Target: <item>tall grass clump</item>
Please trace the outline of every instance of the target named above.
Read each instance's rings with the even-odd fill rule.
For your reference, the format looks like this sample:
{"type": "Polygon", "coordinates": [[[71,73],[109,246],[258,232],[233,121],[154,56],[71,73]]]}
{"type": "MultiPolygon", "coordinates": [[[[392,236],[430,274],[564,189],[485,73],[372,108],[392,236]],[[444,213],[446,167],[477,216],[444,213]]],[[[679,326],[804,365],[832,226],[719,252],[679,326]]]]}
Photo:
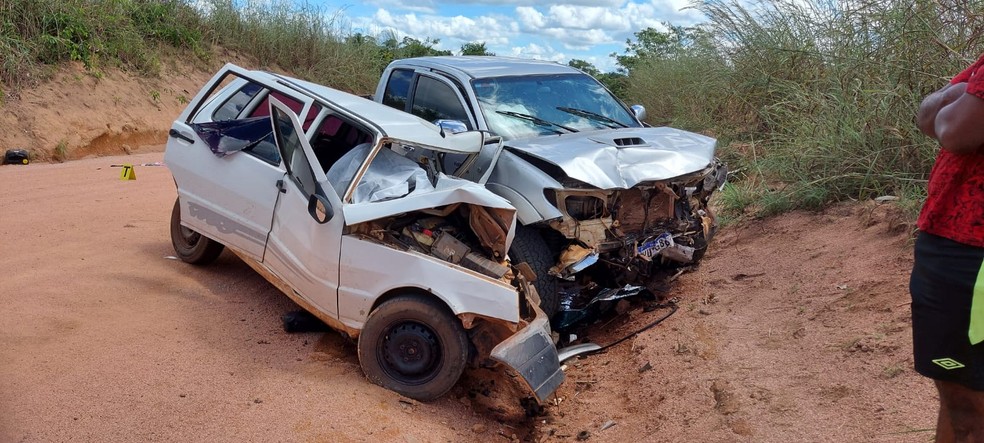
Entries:
{"type": "Polygon", "coordinates": [[[300,4],[287,0],[205,0],[202,7],[207,39],[211,43],[250,55],[261,64],[286,70],[297,76],[345,90],[360,92],[372,92],[386,61],[374,56],[377,52],[376,40],[371,38],[353,38],[343,33],[335,15],[329,13],[323,8],[307,4],[300,4]]]}
{"type": "Polygon", "coordinates": [[[782,208],[781,199],[789,199],[789,208],[813,206],[817,201],[908,194],[925,181],[939,145],[918,132],[913,122],[921,98],[944,85],[948,79],[980,55],[984,36],[984,2],[959,0],[881,0],[876,2],[803,0],[772,0],[753,4],[710,0],[696,5],[710,20],[698,30],[708,38],[685,47],[684,55],[653,60],[630,71],[634,97],[650,97],[655,109],[666,109],[659,100],[673,102],[666,119],[687,124],[718,136],[723,142],[755,140],[758,156],[737,158],[723,145],[723,155],[732,157],[734,167],[765,174],[764,183],[782,183],[761,195],[778,194],[773,206],[782,208]]]}
{"type": "Polygon", "coordinates": [[[201,37],[197,12],[181,0],[1,0],[0,5],[0,82],[14,88],[33,81],[44,72],[43,66],[69,61],[79,61],[89,69],[111,65],[153,74],[159,68],[156,54],[158,45],[199,48],[201,37]]]}

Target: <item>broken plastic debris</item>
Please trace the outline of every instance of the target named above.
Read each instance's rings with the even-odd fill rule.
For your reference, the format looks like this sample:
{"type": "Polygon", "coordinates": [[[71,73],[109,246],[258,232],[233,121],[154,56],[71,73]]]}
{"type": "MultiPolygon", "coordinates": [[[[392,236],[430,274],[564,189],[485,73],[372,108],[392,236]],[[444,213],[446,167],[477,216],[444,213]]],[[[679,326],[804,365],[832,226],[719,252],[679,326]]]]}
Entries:
{"type": "Polygon", "coordinates": [[[607,301],[613,301],[634,296],[642,292],[645,288],[641,286],[627,285],[621,288],[611,288],[603,289],[596,294],[591,300],[581,306],[575,308],[574,301],[580,295],[580,291],[576,288],[566,291],[560,291],[561,298],[560,309],[552,318],[552,327],[558,330],[563,330],[570,327],[579,322],[583,321],[588,318],[591,313],[591,307],[600,302],[607,301]]]}
{"type": "Polygon", "coordinates": [[[585,343],[583,344],[573,345],[558,350],[558,357],[560,362],[562,363],[571,358],[584,354],[596,351],[602,348],[600,345],[593,343],[585,343]]]}
{"type": "Polygon", "coordinates": [[[560,278],[567,280],[573,280],[573,275],[592,265],[598,261],[598,254],[591,249],[586,248],[576,244],[570,244],[561,254],[558,263],[549,269],[548,274],[560,278]]]}

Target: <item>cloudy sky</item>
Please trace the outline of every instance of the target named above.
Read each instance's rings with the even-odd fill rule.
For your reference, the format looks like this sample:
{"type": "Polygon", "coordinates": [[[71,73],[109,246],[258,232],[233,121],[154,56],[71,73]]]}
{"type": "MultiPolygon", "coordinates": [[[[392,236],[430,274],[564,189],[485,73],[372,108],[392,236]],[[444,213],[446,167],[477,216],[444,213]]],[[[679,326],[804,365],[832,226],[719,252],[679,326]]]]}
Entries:
{"type": "Polygon", "coordinates": [[[690,0],[467,0],[463,1],[429,0],[364,0],[358,3],[347,0],[311,0],[323,4],[327,13],[336,14],[337,22],[352,31],[375,35],[388,31],[422,40],[429,38],[440,39],[438,48],[458,52],[462,44],[469,42],[485,42],[487,48],[495,54],[566,62],[573,58],[587,60],[603,71],[614,71],[615,65],[609,54],[624,51],[626,39],[632,37],[633,33],[648,27],[662,28],[661,21],[686,26],[702,21],[702,14],[688,8],[690,0]]]}

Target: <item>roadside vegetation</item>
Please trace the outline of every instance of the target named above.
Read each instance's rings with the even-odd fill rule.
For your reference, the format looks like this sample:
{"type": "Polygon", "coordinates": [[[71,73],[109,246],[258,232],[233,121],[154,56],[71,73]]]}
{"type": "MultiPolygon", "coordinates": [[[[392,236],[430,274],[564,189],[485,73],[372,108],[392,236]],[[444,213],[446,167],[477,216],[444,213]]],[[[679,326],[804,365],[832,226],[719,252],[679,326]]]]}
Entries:
{"type": "MultiPolygon", "coordinates": [[[[726,216],[764,216],[796,208],[815,208],[837,200],[895,196],[913,213],[919,208],[937,144],[918,132],[912,120],[921,97],[938,88],[978,55],[984,34],[984,3],[964,0],[882,0],[875,2],[800,0],[772,0],[756,4],[709,0],[696,5],[707,17],[707,23],[694,27],[672,26],[638,31],[621,54],[613,54],[620,70],[605,74],[583,59],[568,63],[597,77],[627,102],[646,105],[652,125],[670,125],[718,137],[720,152],[735,173],[719,200],[726,216]]],[[[118,68],[156,76],[169,54],[216,64],[218,47],[256,60],[255,67],[289,71],[297,76],[359,94],[371,93],[385,64],[396,58],[452,53],[436,49],[438,40],[354,33],[332,11],[284,0],[0,0],[0,99],[49,75],[60,62],[77,61],[98,77],[105,68],[118,68]]],[[[470,42],[454,53],[492,55],[482,42],[470,42]]]]}
{"type": "Polygon", "coordinates": [[[939,88],[981,54],[984,25],[984,3],[959,0],[924,1],[882,0],[874,2],[799,0],[775,0],[759,4],[755,10],[737,3],[712,0],[698,6],[710,20],[704,25],[692,28],[671,27],[665,32],[649,29],[638,33],[617,60],[627,76],[626,101],[646,104],[652,124],[665,124],[711,134],[720,139],[721,152],[734,172],[729,186],[719,197],[727,216],[747,215],[764,216],[796,208],[815,208],[833,201],[891,196],[900,197],[900,205],[913,217],[923,200],[926,180],[939,145],[918,132],[913,119],[922,97],[939,88]]]}

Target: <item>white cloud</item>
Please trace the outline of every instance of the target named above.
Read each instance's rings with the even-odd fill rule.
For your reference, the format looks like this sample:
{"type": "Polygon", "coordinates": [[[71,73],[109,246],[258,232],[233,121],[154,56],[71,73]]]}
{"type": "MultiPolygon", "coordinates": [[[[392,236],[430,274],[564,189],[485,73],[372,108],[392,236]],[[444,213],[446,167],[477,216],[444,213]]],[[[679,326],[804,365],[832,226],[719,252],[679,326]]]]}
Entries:
{"type": "Polygon", "coordinates": [[[618,13],[621,11],[598,7],[583,7],[571,5],[555,5],[549,7],[549,15],[554,23],[560,27],[574,29],[594,29],[623,31],[628,29],[630,25],[630,19],[624,15],[618,13]]]}
{"type": "MultiPolygon", "coordinates": [[[[518,27],[514,24],[502,27],[501,23],[509,23],[506,19],[493,16],[482,16],[475,18],[471,18],[459,15],[451,17],[428,15],[419,15],[412,13],[395,15],[384,9],[379,9],[373,17],[374,24],[383,29],[391,29],[401,35],[408,35],[422,40],[426,38],[437,38],[443,42],[447,39],[459,43],[479,41],[485,42],[489,45],[502,45],[507,43],[510,36],[518,32],[518,27]]],[[[457,45],[441,44],[441,48],[456,49],[457,45]]]]}
{"type": "Polygon", "coordinates": [[[625,40],[633,38],[632,34],[648,27],[665,30],[664,22],[686,26],[705,20],[699,11],[684,8],[691,6],[691,0],[569,0],[540,2],[533,0],[463,0],[450,4],[445,0],[367,0],[373,4],[382,6],[371,15],[351,18],[353,30],[374,35],[393,34],[399,39],[407,36],[421,40],[432,38],[440,41],[435,48],[456,51],[466,42],[485,42],[488,49],[500,55],[511,55],[561,61],[577,58],[589,61],[605,72],[614,68],[614,61],[607,57],[610,52],[621,52],[625,40]],[[440,15],[441,10],[486,11],[479,14],[440,15]],[[472,5],[461,9],[461,4],[472,5]]]}
{"type": "Polygon", "coordinates": [[[434,0],[416,0],[413,2],[408,2],[401,0],[367,0],[367,4],[381,8],[385,8],[429,14],[433,14],[437,12],[436,6],[434,0]]]}

